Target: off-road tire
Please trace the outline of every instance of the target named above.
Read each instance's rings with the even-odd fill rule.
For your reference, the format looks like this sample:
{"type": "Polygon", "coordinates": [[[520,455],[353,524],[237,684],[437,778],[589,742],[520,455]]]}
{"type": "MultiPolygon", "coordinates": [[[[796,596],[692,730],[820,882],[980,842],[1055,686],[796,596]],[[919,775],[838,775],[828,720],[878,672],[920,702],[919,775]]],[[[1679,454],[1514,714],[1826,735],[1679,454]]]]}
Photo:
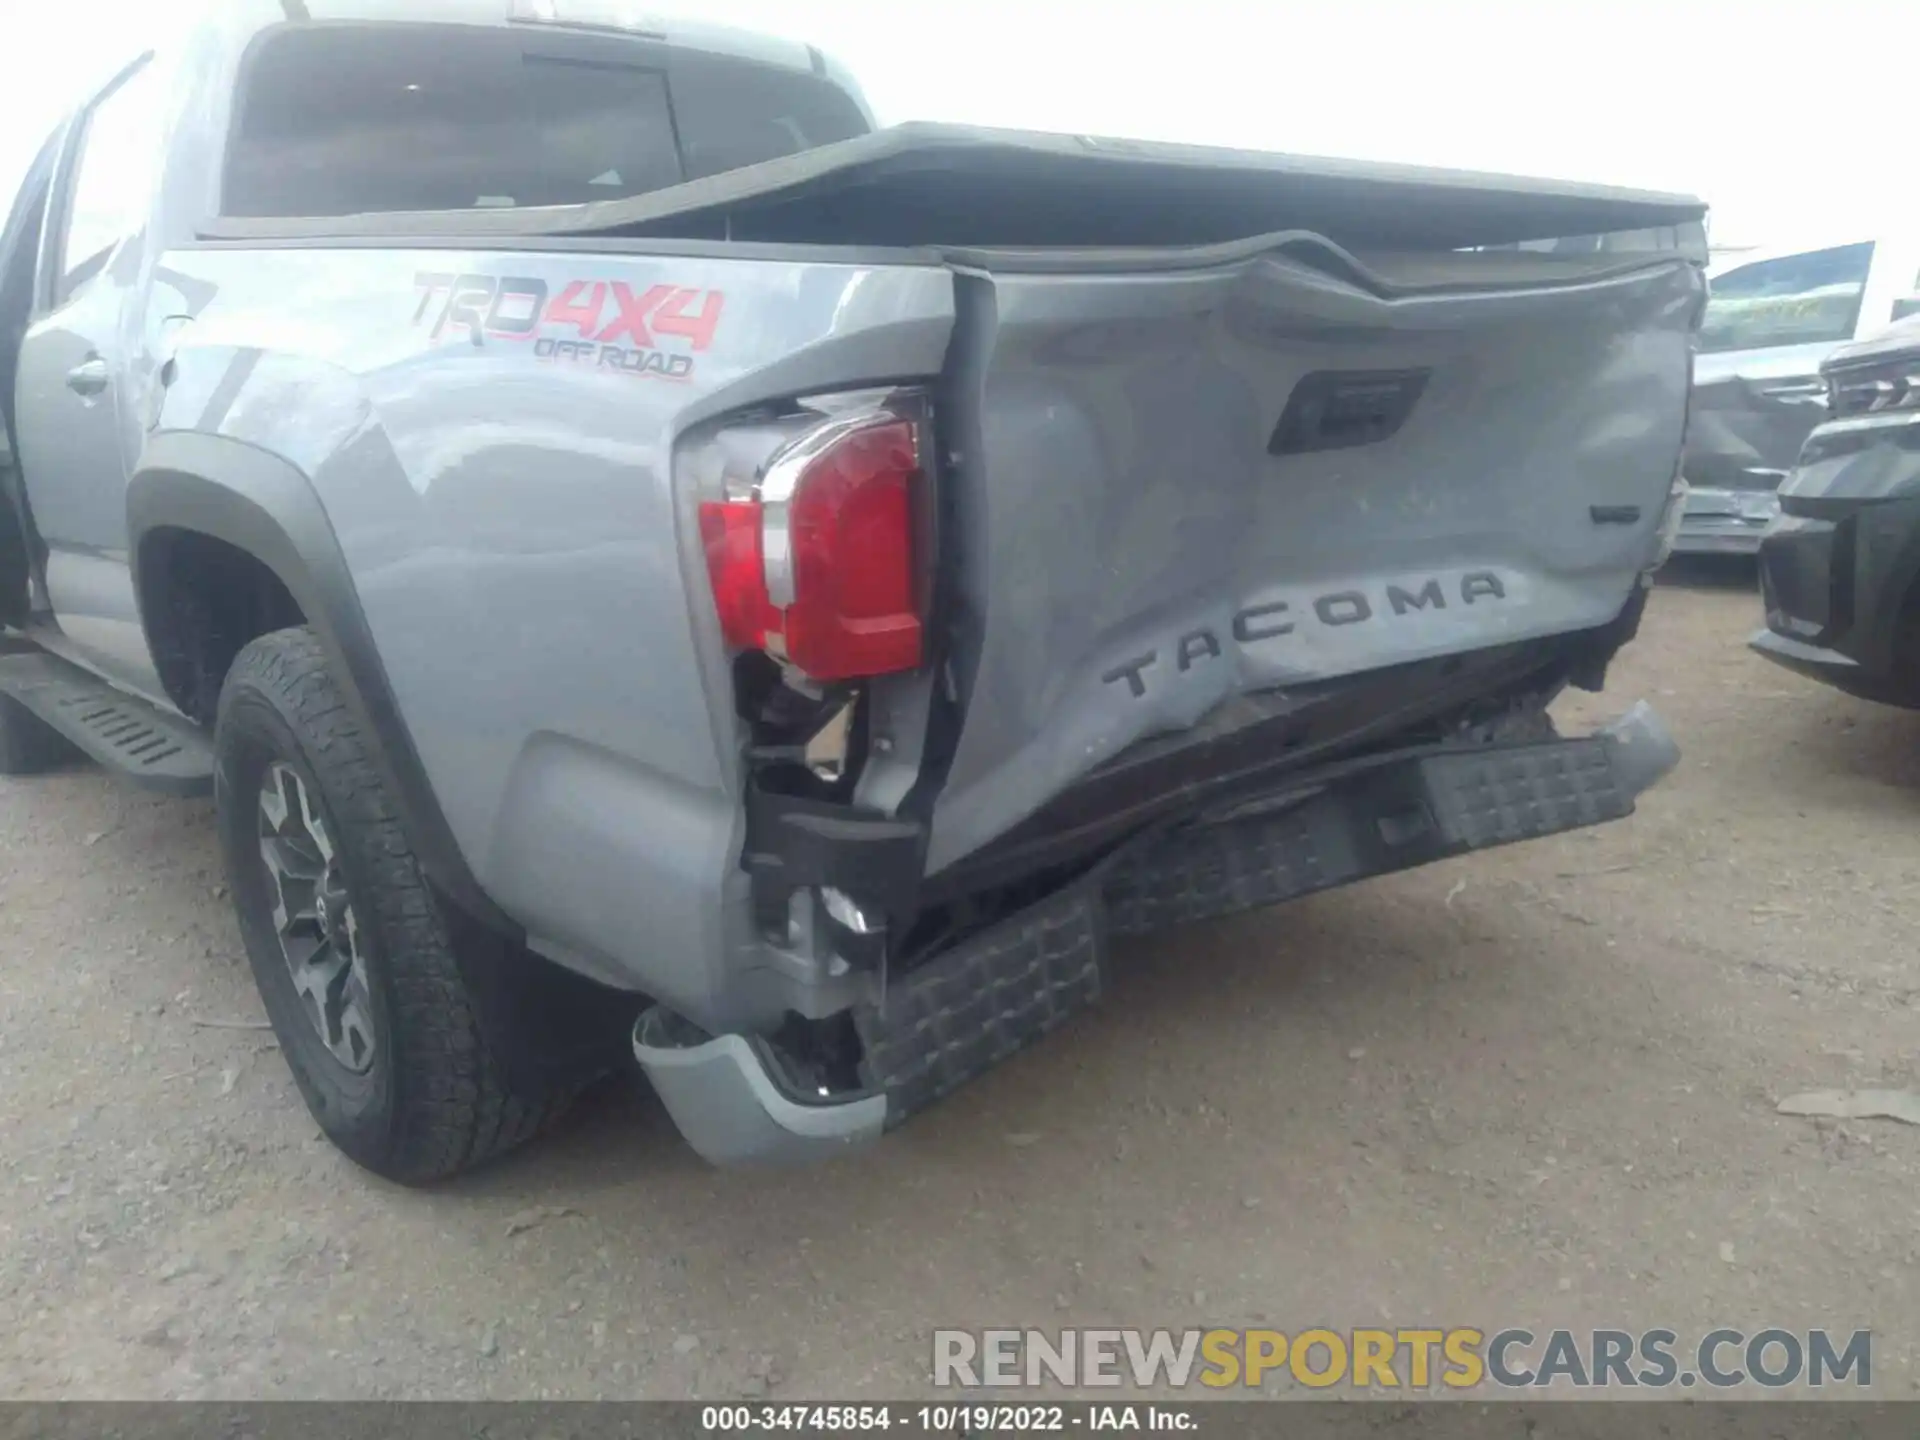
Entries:
{"type": "Polygon", "coordinates": [[[72,763],[81,752],[13,696],[0,694],[0,775],[13,776],[37,774],[72,763]]]}
{"type": "Polygon", "coordinates": [[[426,882],[372,754],[311,630],[280,630],[250,642],[236,657],[221,692],[215,740],[219,837],[247,955],[283,1054],[311,1113],[329,1139],[355,1162],[386,1178],[413,1185],[444,1178],[524,1143],[560,1114],[580,1088],[575,1085],[533,1095],[515,1086],[485,1042],[472,994],[462,976],[442,903],[426,882]],[[330,1051],[299,997],[275,925],[268,869],[262,859],[258,812],[262,779],[275,761],[292,768],[323,814],[359,927],[375,1045],[370,1068],[358,1074],[330,1051]]]}

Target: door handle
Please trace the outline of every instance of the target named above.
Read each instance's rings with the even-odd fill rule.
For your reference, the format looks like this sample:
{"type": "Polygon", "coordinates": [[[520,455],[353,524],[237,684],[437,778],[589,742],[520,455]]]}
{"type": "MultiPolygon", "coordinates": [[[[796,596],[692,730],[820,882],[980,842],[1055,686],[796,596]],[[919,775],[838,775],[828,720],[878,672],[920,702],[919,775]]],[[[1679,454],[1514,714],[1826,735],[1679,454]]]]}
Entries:
{"type": "Polygon", "coordinates": [[[76,393],[86,397],[98,396],[107,389],[110,377],[107,361],[95,355],[67,372],[67,386],[76,393]]]}

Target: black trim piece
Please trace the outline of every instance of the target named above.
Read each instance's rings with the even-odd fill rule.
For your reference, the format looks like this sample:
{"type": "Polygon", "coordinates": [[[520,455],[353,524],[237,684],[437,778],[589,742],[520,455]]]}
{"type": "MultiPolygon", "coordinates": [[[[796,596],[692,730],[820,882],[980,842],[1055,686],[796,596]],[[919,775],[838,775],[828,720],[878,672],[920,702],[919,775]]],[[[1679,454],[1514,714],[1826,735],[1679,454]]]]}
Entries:
{"type": "Polygon", "coordinates": [[[906,922],[916,911],[926,845],[926,829],[917,821],[862,814],[844,805],[770,793],[750,781],[746,798],[746,833],[741,862],[750,875],[756,914],[765,926],[784,931],[790,894],[803,887],[830,886],[885,914],[891,922],[906,922]]]}
{"type": "Polygon", "coordinates": [[[1618,505],[1593,505],[1589,507],[1590,520],[1597,525],[1631,525],[1639,523],[1643,510],[1639,505],[1620,504],[1618,505]]]}
{"type": "Polygon", "coordinates": [[[209,737],[190,722],[147,701],[116,689],[95,675],[49,652],[0,655],[0,693],[7,693],[96,762],[134,785],[166,793],[197,796],[212,794],[214,767],[209,737]]]}
{"type": "Polygon", "coordinates": [[[769,1037],[748,1033],[742,1037],[761,1065],[769,1081],[780,1096],[791,1104],[810,1108],[829,1109],[868,1098],[876,1093],[863,1083],[847,1088],[831,1088],[823,1095],[818,1082],[795,1072],[804,1062],[788,1054],[769,1037]]]}
{"type": "MultiPolygon", "coordinates": [[[[1828,611],[1826,631],[1835,635],[1852,635],[1856,626],[1855,592],[1858,573],[1858,548],[1859,516],[1857,512],[1840,517],[1835,523],[1827,552],[1828,564],[1828,611]]],[[[1897,609],[1892,624],[1897,628],[1900,616],[1897,609]]],[[[1889,645],[1889,651],[1897,651],[1897,642],[1889,645]]],[[[1894,593],[1904,595],[1904,586],[1894,593]]]]}
{"type": "MultiPolygon", "coordinates": [[[[145,539],[155,530],[177,527],[227,542],[264,563],[286,587],[321,640],[359,720],[376,740],[376,760],[401,812],[402,823],[424,871],[451,900],[491,928],[516,938],[522,932],[484,893],[462,857],[402,717],[359,602],[353,580],[326,513],[307,478],[286,461],[247,442],[186,432],[167,432],[152,437],[127,491],[129,552],[136,595],[142,595],[141,566],[145,539]]],[[[142,614],[151,646],[153,617],[142,614]]]]}
{"type": "Polygon", "coordinates": [[[1364,446],[1385,440],[1398,431],[1416,407],[1431,373],[1426,368],[1389,371],[1320,371],[1303,376],[1295,386],[1269,440],[1268,453],[1274,457],[1364,446]]]}
{"type": "Polygon", "coordinates": [[[1603,689],[1613,656],[1636,636],[1651,590],[1651,581],[1643,576],[1615,618],[1605,626],[1580,634],[1566,673],[1570,683],[1589,692],[1597,692],[1603,689]]]}

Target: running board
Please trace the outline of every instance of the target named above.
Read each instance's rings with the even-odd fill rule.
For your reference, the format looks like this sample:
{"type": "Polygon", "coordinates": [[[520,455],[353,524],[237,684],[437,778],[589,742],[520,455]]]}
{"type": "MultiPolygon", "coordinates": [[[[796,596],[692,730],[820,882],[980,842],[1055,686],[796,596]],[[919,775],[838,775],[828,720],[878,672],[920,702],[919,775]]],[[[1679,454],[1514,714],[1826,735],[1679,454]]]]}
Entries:
{"type": "Polygon", "coordinates": [[[182,795],[211,795],[213,786],[213,753],[210,737],[186,720],[117,689],[75,665],[42,651],[0,655],[0,691],[17,701],[100,765],[140,787],[182,795]]]}

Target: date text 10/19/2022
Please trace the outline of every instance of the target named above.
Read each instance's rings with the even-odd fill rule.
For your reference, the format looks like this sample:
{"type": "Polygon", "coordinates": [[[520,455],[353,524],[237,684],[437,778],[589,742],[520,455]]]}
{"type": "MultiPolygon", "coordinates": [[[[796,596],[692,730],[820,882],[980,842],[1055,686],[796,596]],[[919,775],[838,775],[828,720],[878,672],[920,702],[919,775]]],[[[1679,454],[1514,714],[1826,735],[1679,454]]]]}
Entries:
{"type": "Polygon", "coordinates": [[[1191,1409],[1159,1403],[1139,1402],[1083,1405],[974,1403],[809,1405],[797,1404],[703,1406],[701,1412],[701,1431],[716,1433],[772,1431],[819,1432],[892,1431],[943,1435],[1000,1432],[1132,1431],[1189,1432],[1198,1428],[1191,1409]]]}

